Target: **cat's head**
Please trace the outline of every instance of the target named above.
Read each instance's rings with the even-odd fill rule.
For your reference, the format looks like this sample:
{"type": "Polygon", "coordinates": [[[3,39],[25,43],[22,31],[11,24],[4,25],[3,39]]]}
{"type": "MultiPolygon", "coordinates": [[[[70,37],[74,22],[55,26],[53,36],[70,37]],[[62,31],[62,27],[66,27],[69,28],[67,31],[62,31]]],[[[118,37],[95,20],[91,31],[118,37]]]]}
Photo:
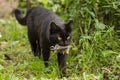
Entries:
{"type": "Polygon", "coordinates": [[[70,45],[71,38],[72,36],[72,32],[71,34],[72,30],[71,26],[73,22],[71,19],[68,23],[59,25],[54,22],[51,22],[50,27],[50,33],[49,37],[51,44],[52,42],[52,46],[53,46],[57,44],[61,46],[66,46],[70,45]]]}

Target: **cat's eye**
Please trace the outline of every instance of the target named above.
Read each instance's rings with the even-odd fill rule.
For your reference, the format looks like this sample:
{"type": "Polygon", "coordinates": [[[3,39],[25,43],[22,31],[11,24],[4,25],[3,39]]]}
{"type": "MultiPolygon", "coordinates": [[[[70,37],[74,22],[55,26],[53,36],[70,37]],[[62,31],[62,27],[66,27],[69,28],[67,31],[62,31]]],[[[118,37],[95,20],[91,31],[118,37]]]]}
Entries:
{"type": "Polygon", "coordinates": [[[58,40],[62,40],[63,39],[59,36],[58,35],[58,40]]]}
{"type": "Polygon", "coordinates": [[[68,36],[67,39],[68,41],[70,38],[70,36],[68,36]]]}

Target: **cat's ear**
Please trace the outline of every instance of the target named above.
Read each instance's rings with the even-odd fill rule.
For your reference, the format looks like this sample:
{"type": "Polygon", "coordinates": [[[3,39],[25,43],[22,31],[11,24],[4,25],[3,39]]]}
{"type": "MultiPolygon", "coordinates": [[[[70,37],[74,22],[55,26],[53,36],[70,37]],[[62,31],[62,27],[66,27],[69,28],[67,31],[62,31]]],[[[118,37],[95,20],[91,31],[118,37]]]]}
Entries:
{"type": "Polygon", "coordinates": [[[70,20],[66,25],[65,23],[65,27],[66,31],[71,32],[72,31],[71,27],[73,23],[73,20],[70,20]]]}
{"type": "Polygon", "coordinates": [[[73,22],[73,20],[71,20],[65,25],[70,26],[72,26],[73,22]]]}
{"type": "Polygon", "coordinates": [[[55,22],[51,22],[50,25],[50,33],[54,33],[58,31],[59,29],[59,28],[56,24],[55,22]]]}

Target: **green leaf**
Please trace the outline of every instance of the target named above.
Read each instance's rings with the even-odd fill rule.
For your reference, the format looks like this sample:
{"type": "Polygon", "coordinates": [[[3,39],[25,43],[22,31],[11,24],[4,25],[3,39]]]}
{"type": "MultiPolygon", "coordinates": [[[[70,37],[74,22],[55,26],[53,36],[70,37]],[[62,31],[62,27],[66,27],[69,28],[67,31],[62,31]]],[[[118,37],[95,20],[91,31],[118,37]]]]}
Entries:
{"type": "Polygon", "coordinates": [[[113,54],[111,53],[115,53],[114,52],[110,50],[106,50],[102,52],[105,58],[106,57],[109,57],[113,54]]]}
{"type": "Polygon", "coordinates": [[[86,9],[89,14],[93,17],[95,17],[95,16],[94,12],[90,11],[91,10],[86,9]]]}
{"type": "Polygon", "coordinates": [[[95,22],[95,28],[98,30],[104,30],[106,26],[104,23],[100,22],[97,20],[95,20],[96,24],[95,22]]]}
{"type": "Polygon", "coordinates": [[[2,34],[0,32],[0,38],[2,38],[2,34]]]}
{"type": "Polygon", "coordinates": [[[48,4],[48,0],[43,0],[43,4],[46,5],[48,4]]]}
{"type": "Polygon", "coordinates": [[[0,70],[4,69],[4,68],[1,64],[0,66],[0,70]]]}

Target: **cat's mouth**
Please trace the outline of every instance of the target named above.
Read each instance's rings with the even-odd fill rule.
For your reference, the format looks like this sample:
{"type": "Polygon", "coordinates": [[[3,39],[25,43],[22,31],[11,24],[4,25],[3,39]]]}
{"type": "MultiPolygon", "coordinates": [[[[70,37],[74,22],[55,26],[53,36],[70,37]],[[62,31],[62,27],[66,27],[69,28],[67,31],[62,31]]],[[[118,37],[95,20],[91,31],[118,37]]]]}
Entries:
{"type": "Polygon", "coordinates": [[[63,54],[67,53],[68,54],[70,46],[71,45],[65,46],[61,46],[57,44],[54,46],[52,46],[49,48],[55,52],[59,52],[63,54]]]}

